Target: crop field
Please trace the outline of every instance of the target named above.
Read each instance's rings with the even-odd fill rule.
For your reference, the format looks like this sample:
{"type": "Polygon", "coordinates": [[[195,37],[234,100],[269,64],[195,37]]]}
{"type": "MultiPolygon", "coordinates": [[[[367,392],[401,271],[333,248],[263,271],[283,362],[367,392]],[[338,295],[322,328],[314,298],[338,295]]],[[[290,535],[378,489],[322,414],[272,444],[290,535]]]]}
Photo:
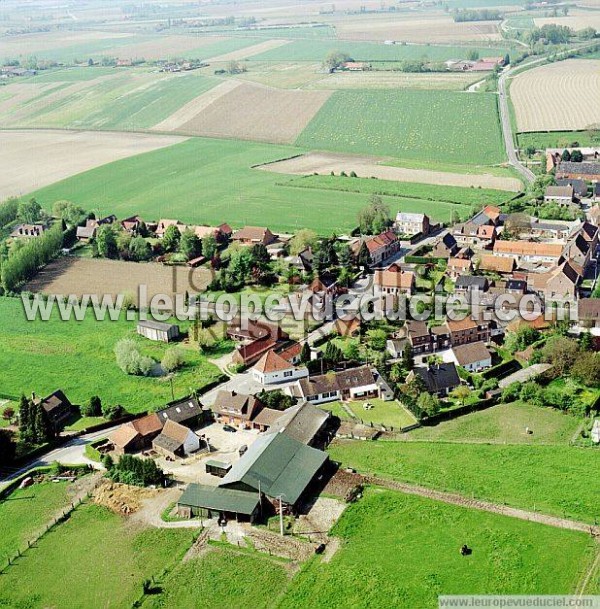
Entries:
{"type": "Polygon", "coordinates": [[[567,446],[533,446],[478,444],[461,444],[437,442],[388,442],[366,443],[345,441],[335,443],[329,450],[332,458],[360,471],[372,473],[428,487],[526,509],[587,522],[597,521],[600,516],[597,487],[588,483],[600,466],[600,452],[567,446]]]}
{"type": "Polygon", "coordinates": [[[261,42],[256,42],[251,45],[215,56],[207,57],[206,60],[212,63],[244,60],[254,56],[282,46],[289,43],[287,40],[274,39],[261,42]]]}
{"type": "Polygon", "coordinates": [[[19,106],[14,107],[6,123],[13,126],[36,127],[82,128],[127,131],[147,129],[167,118],[178,109],[219,83],[217,79],[196,74],[164,75],[141,70],[123,72],[115,71],[92,80],[66,81],[62,83],[56,80],[57,87],[50,95],[40,96],[34,103],[30,100],[19,106]]]}
{"type": "Polygon", "coordinates": [[[526,403],[512,403],[510,404],[501,404],[485,410],[468,414],[449,421],[442,422],[435,426],[429,427],[424,426],[409,433],[406,438],[410,440],[427,440],[445,442],[483,442],[499,444],[558,444],[567,445],[581,424],[579,419],[550,408],[543,408],[526,403]],[[531,434],[524,433],[526,428],[532,430],[531,434]]]}
{"type": "Polygon", "coordinates": [[[65,508],[69,502],[68,484],[64,482],[59,483],[43,482],[24,489],[17,489],[5,500],[0,502],[0,561],[4,562],[7,558],[12,557],[20,550],[24,549],[27,545],[61,509],[65,508]]]}
{"type": "Polygon", "coordinates": [[[535,26],[540,27],[550,24],[555,24],[565,26],[577,31],[589,27],[596,29],[600,29],[600,14],[597,10],[593,11],[588,11],[575,9],[569,11],[569,16],[534,18],[535,26]]]}
{"type": "MultiPolygon", "coordinates": [[[[440,185],[459,188],[459,191],[465,191],[467,187],[478,189],[469,197],[470,201],[482,194],[482,190],[508,191],[517,192],[522,188],[519,180],[487,174],[463,174],[440,171],[430,171],[385,165],[386,159],[375,157],[312,152],[307,154],[264,165],[260,169],[277,173],[305,176],[307,179],[295,183],[302,184],[327,184],[331,171],[338,176],[344,171],[348,176],[353,170],[359,178],[374,178],[386,182],[381,187],[396,193],[406,187],[401,184],[392,185],[387,182],[410,182],[422,184],[430,193],[434,191],[429,186],[440,185]],[[314,176],[319,173],[322,177],[314,176]]],[[[367,189],[377,189],[378,185],[357,187],[365,184],[364,179],[354,183],[331,179],[330,184],[349,191],[367,189]]],[[[509,195],[505,192],[491,195],[501,198],[509,195]]],[[[441,199],[462,202],[465,195],[458,199],[441,199]]],[[[440,196],[446,191],[438,190],[440,196]]]]}
{"type": "Polygon", "coordinates": [[[170,267],[162,264],[150,263],[139,263],[77,257],[62,257],[42,269],[33,280],[26,285],[26,290],[35,293],[66,295],[74,294],[79,297],[85,294],[95,294],[101,297],[104,293],[114,298],[119,294],[127,294],[134,298],[136,306],[141,305],[138,298],[140,286],[145,286],[149,300],[156,294],[172,295],[188,291],[189,294],[202,292],[212,279],[210,271],[205,268],[190,269],[180,266],[170,267]]]}
{"type": "Polygon", "coordinates": [[[141,595],[143,581],[158,574],[165,568],[179,561],[192,542],[192,531],[188,530],[145,528],[132,526],[123,518],[99,506],[88,504],[75,510],[68,521],[55,528],[13,564],[2,576],[3,585],[0,594],[0,606],[37,608],[52,607],[68,607],[72,609],[86,609],[92,607],[129,608],[141,595]]]}
{"type": "MultiPolygon", "coordinates": [[[[303,152],[298,148],[225,140],[193,138],[176,146],[103,166],[62,181],[34,193],[39,202],[49,210],[56,200],[70,200],[92,210],[97,209],[114,213],[119,217],[138,214],[147,219],[176,218],[189,223],[216,225],[226,221],[235,227],[256,224],[257,220],[276,231],[292,231],[302,227],[312,228],[320,234],[343,233],[354,229],[358,211],[364,207],[368,197],[362,194],[294,188],[285,186],[281,175],[251,168],[303,152]]],[[[444,203],[416,200],[406,210],[428,213],[435,221],[448,219],[453,206],[444,203]]],[[[395,200],[383,197],[391,206],[395,200]]]]}
{"type": "Polygon", "coordinates": [[[316,608],[387,607],[433,609],[438,608],[438,595],[471,594],[565,594],[575,591],[582,570],[590,564],[596,550],[594,542],[586,535],[440,503],[427,499],[371,488],[360,501],[348,507],[331,533],[343,539],[341,547],[328,564],[315,558],[296,576],[278,607],[285,609],[309,605],[316,608]],[[459,549],[463,543],[473,550],[471,556],[461,556],[459,549]]]}
{"type": "Polygon", "coordinates": [[[383,14],[374,16],[356,16],[345,19],[336,24],[337,37],[342,40],[373,41],[379,41],[392,40],[400,42],[439,44],[471,42],[489,42],[501,40],[497,21],[455,22],[449,14],[425,14],[421,13],[412,15],[401,14],[397,16],[383,14]]]}
{"type": "Polygon", "coordinates": [[[510,94],[515,111],[518,131],[524,132],[533,131],[563,131],[589,128],[600,124],[600,105],[597,101],[600,97],[600,60],[580,59],[571,59],[532,69],[517,75],[510,86],[510,94]],[[578,104],[559,104],[556,100],[569,99],[574,91],[577,91],[578,104]]]}
{"type": "Polygon", "coordinates": [[[405,60],[426,59],[436,62],[445,60],[466,58],[469,51],[475,50],[482,56],[498,56],[506,54],[510,49],[505,45],[501,45],[489,47],[482,45],[467,46],[451,45],[429,46],[428,44],[394,45],[386,45],[381,43],[338,40],[334,41],[324,40],[297,40],[286,45],[264,52],[252,58],[257,61],[322,61],[330,51],[336,51],[347,52],[355,61],[392,62],[405,60]]]}
{"type": "Polygon", "coordinates": [[[162,592],[150,598],[143,606],[158,609],[168,607],[176,608],[197,607],[204,609],[219,609],[239,607],[252,607],[258,609],[265,609],[273,606],[273,601],[287,587],[288,579],[284,562],[259,553],[241,552],[225,546],[215,546],[200,558],[195,558],[180,564],[161,582],[162,592]]]}
{"type": "Polygon", "coordinates": [[[0,201],[9,196],[18,196],[54,183],[86,170],[103,165],[110,162],[164,147],[184,141],[182,137],[141,134],[102,133],[36,130],[38,131],[0,131],[0,161],[4,174],[0,187],[0,201]]]}
{"type": "MultiPolygon", "coordinates": [[[[244,62],[244,66],[247,71],[236,75],[235,82],[244,81],[249,81],[275,88],[289,89],[312,88],[310,83],[317,83],[326,78],[321,67],[321,62],[287,62],[257,61],[251,59],[244,62]]],[[[316,84],[316,88],[322,88],[316,84]]]]}
{"type": "Polygon", "coordinates": [[[429,162],[441,161],[468,164],[496,164],[506,160],[502,142],[495,94],[479,93],[474,94],[439,91],[336,91],[296,141],[298,145],[312,149],[411,158],[429,162]]]}
{"type": "MultiPolygon", "coordinates": [[[[0,298],[0,342],[2,349],[0,356],[3,372],[0,378],[0,393],[17,397],[23,394],[46,395],[61,387],[75,404],[85,403],[92,395],[99,395],[104,403],[121,405],[130,412],[139,412],[163,405],[172,400],[171,385],[169,379],[157,377],[142,377],[127,375],[118,368],[113,351],[116,344],[121,338],[132,338],[137,342],[143,354],[160,361],[167,347],[164,343],[154,343],[136,335],[136,321],[128,321],[122,316],[117,322],[106,319],[99,323],[89,311],[83,321],[62,321],[55,311],[48,321],[27,321],[20,299],[0,298]]],[[[220,371],[195,349],[182,346],[186,365],[172,378],[175,398],[189,395],[191,389],[203,387],[219,378],[220,371]]]]}
{"type": "Polygon", "coordinates": [[[178,132],[190,135],[244,139],[277,143],[292,144],[330,96],[330,91],[307,91],[274,89],[250,83],[244,83],[229,91],[205,108],[196,116],[179,128],[178,132]]]}

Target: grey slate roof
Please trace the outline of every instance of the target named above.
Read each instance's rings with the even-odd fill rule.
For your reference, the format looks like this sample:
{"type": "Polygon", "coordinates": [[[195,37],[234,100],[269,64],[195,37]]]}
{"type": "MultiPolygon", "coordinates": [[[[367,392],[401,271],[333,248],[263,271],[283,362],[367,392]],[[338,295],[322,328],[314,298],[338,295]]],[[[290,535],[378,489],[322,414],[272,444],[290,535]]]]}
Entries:
{"type": "Polygon", "coordinates": [[[415,367],[414,372],[420,376],[423,381],[428,392],[433,393],[437,393],[447,389],[451,390],[461,384],[456,367],[454,363],[443,363],[438,365],[426,367],[415,367]]]}
{"type": "Polygon", "coordinates": [[[267,433],[284,433],[288,436],[304,444],[309,444],[321,429],[331,414],[324,411],[308,402],[303,403],[289,408],[278,417],[271,426],[267,433]]]}

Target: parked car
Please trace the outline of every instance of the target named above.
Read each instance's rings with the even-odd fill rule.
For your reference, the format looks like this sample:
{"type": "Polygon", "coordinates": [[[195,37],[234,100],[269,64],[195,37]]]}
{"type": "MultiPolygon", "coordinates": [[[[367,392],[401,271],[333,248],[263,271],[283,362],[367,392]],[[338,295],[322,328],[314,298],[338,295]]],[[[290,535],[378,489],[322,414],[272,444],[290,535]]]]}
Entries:
{"type": "Polygon", "coordinates": [[[315,549],[315,554],[317,554],[319,555],[323,553],[326,548],[326,546],[324,543],[320,543],[315,549]]]}
{"type": "Polygon", "coordinates": [[[227,432],[231,432],[232,433],[237,432],[237,429],[230,425],[226,424],[223,426],[223,430],[227,432]]]}

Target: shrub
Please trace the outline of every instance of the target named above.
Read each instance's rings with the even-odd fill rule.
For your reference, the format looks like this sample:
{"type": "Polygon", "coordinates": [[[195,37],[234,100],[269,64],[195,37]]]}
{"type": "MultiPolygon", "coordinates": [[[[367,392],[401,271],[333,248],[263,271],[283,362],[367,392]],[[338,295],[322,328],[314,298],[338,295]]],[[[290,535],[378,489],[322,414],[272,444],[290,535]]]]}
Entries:
{"type": "Polygon", "coordinates": [[[183,366],[184,360],[184,355],[181,349],[177,347],[172,347],[174,348],[167,349],[161,361],[161,367],[167,372],[172,372],[178,369],[183,366]]]}
{"type": "Polygon", "coordinates": [[[147,376],[150,372],[155,362],[152,358],[142,355],[138,349],[136,343],[130,339],[122,339],[117,344],[115,348],[115,352],[117,363],[121,370],[127,374],[142,376],[147,376]]]}

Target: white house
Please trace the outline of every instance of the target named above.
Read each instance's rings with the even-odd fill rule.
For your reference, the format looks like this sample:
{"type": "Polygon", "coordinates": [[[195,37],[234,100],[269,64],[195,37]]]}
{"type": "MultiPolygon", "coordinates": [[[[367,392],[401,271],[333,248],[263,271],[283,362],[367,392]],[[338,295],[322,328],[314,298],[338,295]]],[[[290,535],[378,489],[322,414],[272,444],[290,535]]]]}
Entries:
{"type": "Polygon", "coordinates": [[[395,221],[394,226],[397,233],[403,235],[415,235],[421,233],[425,235],[429,233],[430,225],[430,220],[428,216],[424,214],[414,213],[407,213],[398,211],[395,221]]]}
{"type": "Polygon", "coordinates": [[[482,341],[471,343],[454,346],[451,351],[451,360],[458,366],[460,366],[470,372],[477,372],[492,366],[492,357],[490,352],[482,341]]]}
{"type": "Polygon", "coordinates": [[[297,367],[272,350],[264,354],[254,367],[252,373],[254,380],[264,385],[287,382],[297,380],[308,376],[308,370],[304,367],[297,367]]]}

